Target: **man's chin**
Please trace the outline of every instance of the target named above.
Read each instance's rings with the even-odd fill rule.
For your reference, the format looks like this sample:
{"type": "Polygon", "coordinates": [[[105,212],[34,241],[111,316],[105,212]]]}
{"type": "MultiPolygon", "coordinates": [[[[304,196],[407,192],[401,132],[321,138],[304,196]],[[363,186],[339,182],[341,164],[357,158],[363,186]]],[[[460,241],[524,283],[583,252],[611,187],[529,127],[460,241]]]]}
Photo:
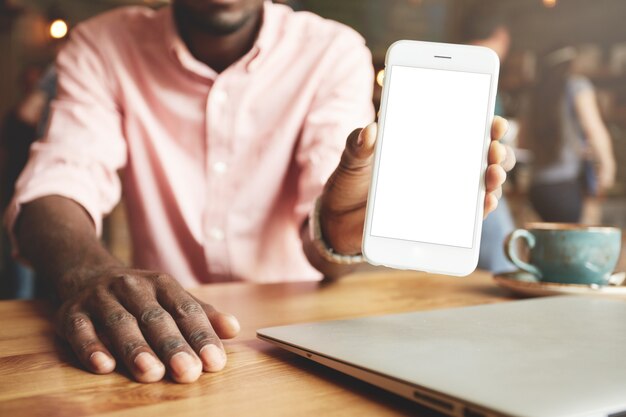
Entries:
{"type": "Polygon", "coordinates": [[[197,16],[194,20],[196,28],[208,34],[219,36],[225,36],[236,32],[244,26],[248,21],[250,17],[246,16],[244,18],[234,19],[230,16],[214,15],[207,17],[197,16]]]}
{"type": "Polygon", "coordinates": [[[212,5],[224,6],[228,6],[233,5],[239,2],[239,0],[211,0],[208,2],[212,5]]]}

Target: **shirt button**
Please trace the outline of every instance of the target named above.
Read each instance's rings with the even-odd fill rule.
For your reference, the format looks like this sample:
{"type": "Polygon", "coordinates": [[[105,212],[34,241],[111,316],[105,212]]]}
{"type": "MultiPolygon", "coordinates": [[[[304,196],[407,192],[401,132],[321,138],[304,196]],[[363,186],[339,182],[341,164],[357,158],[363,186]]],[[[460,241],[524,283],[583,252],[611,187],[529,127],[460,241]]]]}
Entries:
{"type": "Polygon", "coordinates": [[[226,172],[227,168],[228,168],[226,163],[222,161],[217,161],[219,162],[215,162],[212,167],[213,171],[217,173],[218,174],[222,174],[226,172]]]}
{"type": "Polygon", "coordinates": [[[221,90],[216,90],[211,93],[215,102],[219,104],[221,104],[227,101],[228,97],[228,95],[225,91],[221,90]]]}
{"type": "Polygon", "coordinates": [[[224,233],[221,229],[217,228],[213,228],[209,231],[209,235],[213,240],[220,241],[224,240],[224,233]]]}

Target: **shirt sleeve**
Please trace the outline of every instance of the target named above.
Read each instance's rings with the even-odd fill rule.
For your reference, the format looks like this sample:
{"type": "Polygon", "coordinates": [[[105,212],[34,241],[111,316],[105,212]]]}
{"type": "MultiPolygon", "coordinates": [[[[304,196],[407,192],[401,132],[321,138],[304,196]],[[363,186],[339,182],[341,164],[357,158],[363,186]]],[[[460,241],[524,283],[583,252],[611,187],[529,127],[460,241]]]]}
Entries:
{"type": "Polygon", "coordinates": [[[17,181],[15,194],[5,216],[5,224],[11,234],[22,205],[45,196],[56,195],[72,199],[81,205],[92,218],[96,231],[100,235],[103,216],[111,211],[120,199],[121,187],[117,173],[126,163],[126,145],[122,132],[120,111],[117,105],[111,75],[102,56],[102,42],[96,41],[99,37],[87,28],[79,26],[72,33],[71,39],[57,58],[56,67],[58,75],[57,96],[51,105],[50,121],[44,138],[32,145],[28,163],[17,181]]]}
{"type": "Polygon", "coordinates": [[[374,120],[374,109],[372,101],[374,78],[374,73],[371,54],[363,39],[355,33],[349,33],[337,39],[333,47],[334,55],[324,80],[314,100],[304,123],[299,145],[295,155],[300,169],[300,176],[298,184],[298,198],[295,210],[297,219],[303,221],[311,210],[314,201],[321,193],[324,185],[338,164],[348,136],[354,129],[364,127],[374,120]]]}

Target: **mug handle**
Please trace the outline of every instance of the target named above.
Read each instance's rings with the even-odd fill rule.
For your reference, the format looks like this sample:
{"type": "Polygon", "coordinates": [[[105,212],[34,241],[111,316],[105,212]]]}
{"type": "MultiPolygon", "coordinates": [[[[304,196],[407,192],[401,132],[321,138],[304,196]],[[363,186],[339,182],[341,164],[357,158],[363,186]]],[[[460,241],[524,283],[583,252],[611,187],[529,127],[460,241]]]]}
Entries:
{"type": "Polygon", "coordinates": [[[538,268],[528,263],[521,260],[516,253],[516,242],[519,238],[523,238],[526,242],[529,248],[532,249],[536,243],[535,237],[528,231],[524,229],[517,229],[510,234],[505,242],[505,253],[508,259],[519,268],[536,276],[541,279],[542,275],[538,268]]]}

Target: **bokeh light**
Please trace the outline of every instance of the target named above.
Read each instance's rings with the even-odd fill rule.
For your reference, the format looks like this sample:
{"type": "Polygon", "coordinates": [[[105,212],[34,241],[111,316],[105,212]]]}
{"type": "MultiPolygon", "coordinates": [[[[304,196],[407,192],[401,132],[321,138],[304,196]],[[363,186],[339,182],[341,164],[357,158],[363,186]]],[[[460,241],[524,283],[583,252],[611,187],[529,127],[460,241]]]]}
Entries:
{"type": "Polygon", "coordinates": [[[382,87],[383,85],[384,78],[384,74],[385,70],[383,69],[382,69],[377,73],[376,77],[376,81],[378,85],[382,87]]]}
{"type": "Polygon", "coordinates": [[[557,2],[557,0],[543,0],[543,5],[548,8],[552,8],[556,6],[557,2]]]}
{"type": "Polygon", "coordinates": [[[68,26],[66,22],[60,19],[58,19],[53,21],[50,25],[50,36],[55,39],[59,39],[63,38],[67,35],[68,31],[68,26]]]}

